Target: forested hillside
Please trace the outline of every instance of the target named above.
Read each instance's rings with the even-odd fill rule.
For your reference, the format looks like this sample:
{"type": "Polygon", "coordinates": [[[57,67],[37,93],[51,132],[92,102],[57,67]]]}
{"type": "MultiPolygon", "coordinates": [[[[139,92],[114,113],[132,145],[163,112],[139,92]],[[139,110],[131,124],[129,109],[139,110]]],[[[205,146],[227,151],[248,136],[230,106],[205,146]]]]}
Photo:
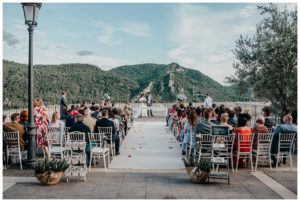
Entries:
{"type": "MultiPolygon", "coordinates": [[[[186,95],[189,101],[202,101],[201,95],[208,93],[212,96],[215,101],[221,101],[232,100],[232,92],[229,88],[222,85],[207,76],[196,70],[188,69],[174,63],[168,65],[158,64],[147,64],[131,65],[118,67],[108,71],[104,71],[95,66],[87,64],[72,64],[50,65],[34,65],[34,98],[39,97],[43,99],[46,105],[51,104],[58,104],[62,89],[68,92],[68,99],[69,103],[79,103],[85,100],[89,102],[95,101],[97,102],[102,99],[105,93],[109,94],[114,102],[127,102],[134,101],[139,94],[152,82],[152,86],[151,90],[154,102],[174,102],[177,94],[181,93],[186,95]]],[[[26,107],[27,99],[27,90],[28,70],[27,65],[4,60],[3,63],[3,100],[4,108],[9,108],[26,107]]]]}

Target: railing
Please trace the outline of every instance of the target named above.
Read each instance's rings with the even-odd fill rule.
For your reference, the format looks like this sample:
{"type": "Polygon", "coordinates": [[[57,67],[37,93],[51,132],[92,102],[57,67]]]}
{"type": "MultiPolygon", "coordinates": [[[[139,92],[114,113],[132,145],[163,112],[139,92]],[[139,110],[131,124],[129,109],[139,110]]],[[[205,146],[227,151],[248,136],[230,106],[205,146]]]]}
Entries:
{"type": "MultiPolygon", "coordinates": [[[[232,108],[236,106],[240,106],[243,110],[248,109],[253,118],[254,118],[260,114],[263,107],[269,105],[268,103],[250,102],[216,102],[214,103],[218,106],[223,103],[226,107],[232,108]]],[[[153,103],[152,105],[152,109],[154,110],[159,109],[159,110],[171,108],[174,103],[153,103]]],[[[59,112],[60,110],[60,105],[50,105],[46,106],[50,117],[54,112],[59,112]]],[[[18,109],[4,110],[3,114],[7,115],[8,119],[13,113],[19,113],[23,110],[27,110],[27,108],[22,108],[18,109]]],[[[129,107],[131,107],[133,111],[133,114],[136,114],[140,109],[141,104],[139,103],[129,103],[129,107]]],[[[116,108],[117,107],[124,108],[124,107],[126,103],[115,103],[116,108]]],[[[201,106],[202,103],[193,103],[193,106],[201,106]]],[[[186,106],[189,103],[185,103],[186,106]]],[[[67,106],[70,108],[71,106],[72,105],[67,106]]]]}

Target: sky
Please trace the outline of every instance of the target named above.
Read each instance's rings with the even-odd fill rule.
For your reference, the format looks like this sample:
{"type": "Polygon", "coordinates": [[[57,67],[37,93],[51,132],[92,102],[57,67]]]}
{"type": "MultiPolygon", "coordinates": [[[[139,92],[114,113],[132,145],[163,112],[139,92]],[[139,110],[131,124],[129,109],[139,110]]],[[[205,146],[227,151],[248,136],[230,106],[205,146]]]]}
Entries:
{"type": "MultiPolygon", "coordinates": [[[[167,64],[175,62],[184,67],[198,70],[224,85],[224,77],[235,74],[232,65],[235,60],[233,51],[235,45],[235,41],[240,35],[251,36],[256,32],[256,24],[263,19],[257,8],[258,3],[144,3],[43,3],[39,15],[38,24],[34,32],[34,64],[86,63],[95,65],[105,70],[124,65],[147,63],[167,64]]],[[[3,58],[9,60],[26,64],[28,60],[28,36],[27,27],[24,23],[24,14],[20,3],[3,3],[3,58]]],[[[279,4],[283,8],[294,9],[297,4],[279,4]]]]}

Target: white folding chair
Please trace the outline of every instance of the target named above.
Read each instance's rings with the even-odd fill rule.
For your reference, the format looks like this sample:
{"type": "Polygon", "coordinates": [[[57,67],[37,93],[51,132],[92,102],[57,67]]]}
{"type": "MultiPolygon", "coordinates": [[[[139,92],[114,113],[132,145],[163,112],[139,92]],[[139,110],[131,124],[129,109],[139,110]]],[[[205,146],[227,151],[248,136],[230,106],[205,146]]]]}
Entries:
{"type": "Polygon", "coordinates": [[[63,146],[65,142],[65,137],[63,128],[55,127],[50,127],[47,134],[48,146],[49,150],[48,154],[48,158],[51,159],[52,157],[55,158],[59,157],[60,159],[64,159],[63,158],[64,147],[63,146]]]}
{"type": "Polygon", "coordinates": [[[100,134],[104,137],[106,137],[106,141],[110,148],[112,156],[115,156],[115,144],[112,140],[112,127],[98,127],[98,130],[100,134]],[[109,141],[110,143],[107,142],[109,141]]]}
{"type": "MultiPolygon", "coordinates": [[[[233,148],[235,136],[235,134],[228,134],[230,135],[225,135],[223,136],[224,138],[227,150],[227,161],[229,161],[229,158],[231,163],[232,172],[234,172],[233,157],[233,148]]],[[[222,157],[223,155],[225,159],[226,158],[226,154],[225,153],[221,153],[222,157]]],[[[229,162],[228,163],[229,165],[229,162]]]]}
{"type": "Polygon", "coordinates": [[[292,153],[292,147],[296,133],[280,133],[279,135],[278,152],[278,153],[274,155],[277,155],[276,162],[276,168],[278,168],[279,157],[280,158],[285,158],[283,157],[290,158],[290,162],[291,172],[292,170],[293,165],[292,162],[292,156],[291,151],[292,153]]]}
{"type": "Polygon", "coordinates": [[[67,133],[67,142],[85,142],[85,133],[79,132],[80,131],[75,131],[73,132],[67,133]]]}
{"type": "Polygon", "coordinates": [[[19,158],[20,168],[22,171],[22,155],[20,147],[20,139],[19,132],[4,132],[3,130],[3,138],[5,146],[5,157],[6,163],[5,170],[8,166],[9,157],[11,156],[13,157],[18,156],[19,158]]]}
{"type": "Polygon", "coordinates": [[[268,129],[268,133],[273,133],[274,129],[273,127],[269,128],[268,129]]]}
{"type": "Polygon", "coordinates": [[[236,166],[236,173],[238,169],[239,159],[240,158],[248,158],[250,159],[251,171],[253,171],[253,165],[252,154],[253,136],[254,138],[253,134],[246,135],[244,134],[236,134],[238,138],[237,147],[237,151],[233,155],[237,157],[236,166]]]}
{"type": "Polygon", "coordinates": [[[103,158],[104,168],[105,166],[105,171],[107,171],[106,160],[106,156],[108,159],[108,164],[110,161],[110,157],[109,150],[104,143],[102,134],[98,133],[89,133],[88,136],[89,140],[90,152],[89,171],[90,171],[91,167],[91,162],[93,158],[95,165],[96,163],[96,158],[98,159],[103,158]]]}
{"type": "Polygon", "coordinates": [[[212,156],[212,152],[213,136],[209,134],[201,134],[196,136],[200,137],[199,138],[199,143],[198,147],[199,147],[198,153],[196,150],[196,154],[198,154],[198,162],[200,162],[200,159],[203,158],[209,158],[209,160],[212,156]]]}
{"type": "Polygon", "coordinates": [[[253,156],[257,157],[256,158],[255,169],[256,172],[257,170],[258,162],[259,158],[265,158],[269,160],[269,163],[271,171],[272,171],[271,153],[271,147],[272,143],[273,135],[272,133],[258,133],[257,136],[257,148],[255,149],[253,149],[253,156]]]}

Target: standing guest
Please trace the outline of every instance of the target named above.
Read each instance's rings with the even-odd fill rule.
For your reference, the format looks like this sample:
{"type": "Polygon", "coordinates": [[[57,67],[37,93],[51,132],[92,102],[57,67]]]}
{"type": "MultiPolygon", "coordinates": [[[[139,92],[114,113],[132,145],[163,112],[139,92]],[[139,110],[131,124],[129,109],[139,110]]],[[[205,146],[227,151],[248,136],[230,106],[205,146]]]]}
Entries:
{"type": "MultiPolygon", "coordinates": [[[[103,109],[102,112],[102,117],[99,121],[98,119],[94,128],[94,132],[96,133],[100,132],[99,131],[98,127],[112,127],[112,140],[115,144],[115,151],[116,155],[119,155],[119,146],[120,142],[119,137],[116,133],[116,129],[113,121],[109,120],[108,117],[108,111],[107,109],[103,109]]],[[[108,143],[110,143],[109,141],[108,143]]]]}
{"type": "MultiPolygon", "coordinates": [[[[290,133],[296,133],[297,135],[297,126],[293,124],[293,119],[291,115],[285,115],[283,119],[283,124],[280,124],[275,128],[274,133],[271,149],[271,157],[273,161],[273,166],[275,166],[277,160],[275,155],[278,153],[279,135],[279,134],[290,133]]],[[[286,162],[286,158],[283,158],[283,164],[287,163],[286,162]]]]}
{"type": "Polygon", "coordinates": [[[65,127],[70,127],[74,125],[75,121],[75,119],[70,116],[68,110],[66,109],[64,109],[63,113],[60,118],[60,120],[65,121],[65,127]]]}
{"type": "Polygon", "coordinates": [[[84,119],[83,123],[88,126],[89,126],[89,127],[92,132],[94,128],[96,123],[96,120],[91,117],[91,111],[90,109],[86,109],[85,111],[84,109],[84,119]]]}
{"type": "Polygon", "coordinates": [[[37,147],[42,149],[44,153],[44,157],[48,156],[48,143],[46,135],[48,131],[48,120],[47,110],[43,103],[42,99],[39,98],[34,101],[34,120],[36,127],[37,145],[37,147]]]}
{"type": "Polygon", "coordinates": [[[268,133],[268,129],[267,128],[264,124],[264,117],[262,116],[258,116],[256,119],[256,123],[254,125],[252,129],[252,131],[254,134],[253,145],[253,149],[257,149],[258,138],[258,134],[261,133],[268,133]]]}
{"type": "Polygon", "coordinates": [[[91,107],[90,105],[90,109],[93,113],[95,110],[95,102],[92,102],[91,107]]]}
{"type": "Polygon", "coordinates": [[[20,122],[20,117],[18,113],[13,113],[11,116],[11,122],[7,122],[3,124],[3,131],[8,132],[19,132],[19,134],[20,150],[23,151],[25,150],[25,128],[22,124],[18,123],[20,122]]]}
{"type": "Polygon", "coordinates": [[[205,107],[206,109],[212,107],[213,101],[211,97],[210,97],[207,93],[203,104],[204,105],[204,109],[205,107]]]}
{"type": "Polygon", "coordinates": [[[60,99],[60,116],[63,114],[63,110],[68,108],[67,105],[66,92],[64,91],[62,91],[62,95],[60,99]]]}
{"type": "MultiPolygon", "coordinates": [[[[152,105],[152,101],[153,103],[151,92],[148,92],[146,95],[146,103],[147,107],[151,107],[152,105]]],[[[147,109],[147,115],[149,118],[150,114],[152,118],[153,116],[152,109],[147,109]]]]}
{"type": "Polygon", "coordinates": [[[275,126],[275,124],[273,120],[270,116],[271,115],[271,111],[269,107],[265,107],[261,110],[263,111],[263,115],[265,119],[265,124],[264,124],[267,128],[271,128],[275,126]]]}

